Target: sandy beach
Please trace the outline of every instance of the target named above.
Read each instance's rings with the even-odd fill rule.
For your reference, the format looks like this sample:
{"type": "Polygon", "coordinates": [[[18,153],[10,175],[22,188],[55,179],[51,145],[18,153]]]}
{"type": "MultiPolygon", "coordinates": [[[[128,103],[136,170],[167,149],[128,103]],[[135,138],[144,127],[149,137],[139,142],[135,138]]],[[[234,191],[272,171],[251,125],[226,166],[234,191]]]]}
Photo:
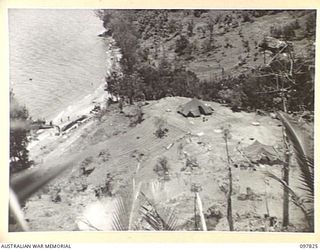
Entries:
{"type": "MultiPolygon", "coordinates": [[[[108,92],[104,90],[105,84],[106,83],[102,83],[99,87],[95,89],[92,93],[79,100],[76,100],[74,104],[70,105],[63,110],[56,116],[46,122],[52,121],[53,125],[57,126],[61,129],[68,124],[83,116],[87,116],[86,123],[95,115],[89,112],[94,109],[95,106],[99,106],[103,109],[105,107],[107,100],[111,96],[108,92]]],[[[57,135],[58,131],[56,127],[51,129],[41,129],[36,132],[35,136],[33,136],[28,146],[28,150],[30,151],[30,158],[34,160],[43,154],[40,153],[46,147],[59,139],[61,140],[61,136],[57,135]]],[[[121,55],[119,49],[114,46],[114,42],[111,38],[107,38],[108,40],[108,47],[106,51],[107,56],[108,60],[106,62],[106,75],[112,74],[111,72],[120,70],[119,62],[121,55]]],[[[87,126],[78,126],[79,133],[87,126]]],[[[68,139],[69,145],[74,140],[68,139]]],[[[63,138],[66,139],[67,135],[62,135],[63,138]]],[[[41,159],[40,162],[44,162],[44,159],[41,159]]]]}

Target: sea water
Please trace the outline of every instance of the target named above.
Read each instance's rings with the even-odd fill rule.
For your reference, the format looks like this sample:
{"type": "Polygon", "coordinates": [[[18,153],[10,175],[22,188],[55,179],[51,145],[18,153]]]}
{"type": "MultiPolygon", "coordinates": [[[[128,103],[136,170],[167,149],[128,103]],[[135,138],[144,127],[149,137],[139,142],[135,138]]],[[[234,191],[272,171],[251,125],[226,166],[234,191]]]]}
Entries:
{"type": "Polygon", "coordinates": [[[26,106],[33,119],[41,118],[52,119],[71,105],[95,91],[103,83],[107,70],[107,45],[105,40],[97,35],[103,31],[102,21],[95,14],[93,10],[55,9],[9,9],[8,13],[9,23],[9,68],[10,86],[21,104],[26,106]]]}

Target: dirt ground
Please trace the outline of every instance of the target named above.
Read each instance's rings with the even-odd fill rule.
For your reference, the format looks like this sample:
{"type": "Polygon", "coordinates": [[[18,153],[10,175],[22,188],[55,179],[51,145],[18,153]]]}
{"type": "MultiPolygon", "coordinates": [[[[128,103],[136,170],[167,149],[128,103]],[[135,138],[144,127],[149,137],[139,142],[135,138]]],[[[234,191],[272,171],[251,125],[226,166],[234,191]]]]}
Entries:
{"type": "MultiPolygon", "coordinates": [[[[266,178],[266,170],[281,176],[281,165],[257,165],[253,168],[240,168],[239,163],[245,161],[237,149],[245,148],[256,140],[264,144],[274,146],[282,155],[282,128],[279,120],[253,113],[240,112],[234,113],[229,108],[215,102],[205,102],[214,109],[213,114],[204,118],[186,118],[176,112],[178,107],[191,99],[180,97],[169,97],[156,101],[152,101],[142,106],[144,121],[134,126],[133,121],[137,107],[125,106],[124,113],[120,113],[116,104],[110,106],[104,116],[94,118],[64,136],[54,137],[31,149],[31,154],[36,163],[33,170],[50,171],[57,163],[72,162],[71,166],[66,171],[27,201],[24,208],[26,218],[32,231],[51,231],[100,230],[112,230],[112,213],[115,199],[120,196],[127,197],[139,186],[141,191],[149,198],[157,185],[156,204],[174,210],[177,218],[177,227],[181,230],[194,230],[194,193],[190,191],[192,184],[198,184],[202,188],[199,193],[207,219],[208,230],[224,231],[229,229],[226,218],[227,208],[226,190],[228,182],[228,174],[226,150],[221,128],[230,125],[231,138],[228,143],[231,157],[233,161],[233,193],[232,198],[234,225],[236,231],[264,231],[267,220],[264,215],[276,218],[277,224],[269,230],[280,230],[282,217],[282,198],[283,190],[277,182],[266,178]],[[166,157],[168,169],[165,173],[157,173],[154,169],[160,157],[166,157]],[[155,134],[159,118],[167,132],[162,138],[158,138],[155,134]],[[186,163],[191,159],[195,163],[192,167],[186,163]],[[254,126],[251,122],[258,122],[260,126],[254,126]],[[206,212],[210,208],[214,215],[206,212]]],[[[290,206],[290,224],[289,231],[303,231],[307,225],[302,213],[291,201],[290,206]]],[[[290,185],[297,192],[302,194],[298,183],[299,170],[293,159],[290,171],[290,185]]],[[[136,210],[134,219],[143,228],[140,215],[136,210]]],[[[11,230],[15,232],[15,227],[11,224],[11,230]]]]}

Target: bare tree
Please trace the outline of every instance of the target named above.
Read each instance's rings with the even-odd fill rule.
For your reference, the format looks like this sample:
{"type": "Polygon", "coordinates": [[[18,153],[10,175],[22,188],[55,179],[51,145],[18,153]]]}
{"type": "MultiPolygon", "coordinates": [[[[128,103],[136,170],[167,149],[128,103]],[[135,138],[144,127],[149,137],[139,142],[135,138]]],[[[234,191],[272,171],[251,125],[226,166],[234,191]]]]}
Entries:
{"type": "Polygon", "coordinates": [[[234,231],[233,219],[232,210],[232,194],[233,190],[232,177],[231,160],[229,152],[228,144],[228,140],[230,140],[231,139],[230,126],[229,124],[226,128],[223,128],[223,138],[225,143],[227,158],[228,168],[228,172],[229,186],[227,196],[227,217],[230,231],[234,231]]]}

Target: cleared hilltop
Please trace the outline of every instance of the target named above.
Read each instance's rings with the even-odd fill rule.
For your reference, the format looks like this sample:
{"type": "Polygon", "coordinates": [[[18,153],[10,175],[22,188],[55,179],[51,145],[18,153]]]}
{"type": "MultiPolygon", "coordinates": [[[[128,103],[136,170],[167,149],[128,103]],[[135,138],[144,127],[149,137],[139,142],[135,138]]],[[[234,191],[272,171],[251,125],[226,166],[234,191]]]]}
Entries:
{"type": "MultiPolygon", "coordinates": [[[[51,142],[43,152],[38,154],[38,159],[45,159],[47,154],[58,155],[60,165],[67,161],[71,168],[27,201],[24,210],[31,229],[36,231],[51,230],[114,230],[112,222],[115,201],[120,197],[130,197],[134,178],[136,186],[140,183],[142,192],[151,197],[153,185],[159,185],[157,203],[176,212],[178,221],[177,225],[180,230],[194,230],[194,195],[191,190],[191,184],[196,183],[201,185],[200,197],[203,203],[203,208],[207,215],[208,230],[229,230],[226,218],[226,190],[228,181],[227,160],[221,127],[229,125],[232,137],[229,141],[230,154],[233,160],[233,179],[234,183],[233,202],[233,210],[236,230],[244,231],[257,230],[264,230],[265,214],[276,218],[281,224],[282,210],[282,187],[272,180],[266,184],[264,171],[268,170],[277,175],[281,175],[281,165],[264,165],[248,166],[245,159],[238,150],[245,148],[256,140],[264,144],[274,146],[282,155],[281,125],[279,121],[266,116],[243,112],[236,113],[218,103],[206,102],[214,109],[214,113],[203,122],[203,117],[187,118],[176,112],[177,108],[191,99],[180,97],[172,97],[150,102],[142,107],[143,121],[139,124],[135,123],[138,106],[124,106],[124,113],[120,113],[117,105],[111,105],[104,116],[96,119],[90,126],[81,126],[77,129],[69,132],[66,138],[51,142]],[[160,125],[159,118],[167,132],[160,138],[155,134],[160,125]],[[166,170],[157,167],[161,159],[166,159],[166,170]],[[253,122],[258,122],[261,126],[254,126],[253,122]],[[68,140],[75,141],[69,145],[68,140]],[[64,147],[65,142],[69,147],[64,147]]],[[[291,222],[290,231],[303,231],[306,225],[302,212],[295,206],[290,205],[291,222]]],[[[290,174],[292,188],[300,194],[297,177],[300,171],[294,162],[290,174]]],[[[147,230],[151,229],[141,220],[139,212],[135,211],[134,216],[140,229],[147,230]]],[[[35,168],[47,168],[50,172],[50,167],[55,166],[51,159],[45,162],[36,164],[35,168]]],[[[280,230],[280,226],[276,230],[280,230]]]]}

